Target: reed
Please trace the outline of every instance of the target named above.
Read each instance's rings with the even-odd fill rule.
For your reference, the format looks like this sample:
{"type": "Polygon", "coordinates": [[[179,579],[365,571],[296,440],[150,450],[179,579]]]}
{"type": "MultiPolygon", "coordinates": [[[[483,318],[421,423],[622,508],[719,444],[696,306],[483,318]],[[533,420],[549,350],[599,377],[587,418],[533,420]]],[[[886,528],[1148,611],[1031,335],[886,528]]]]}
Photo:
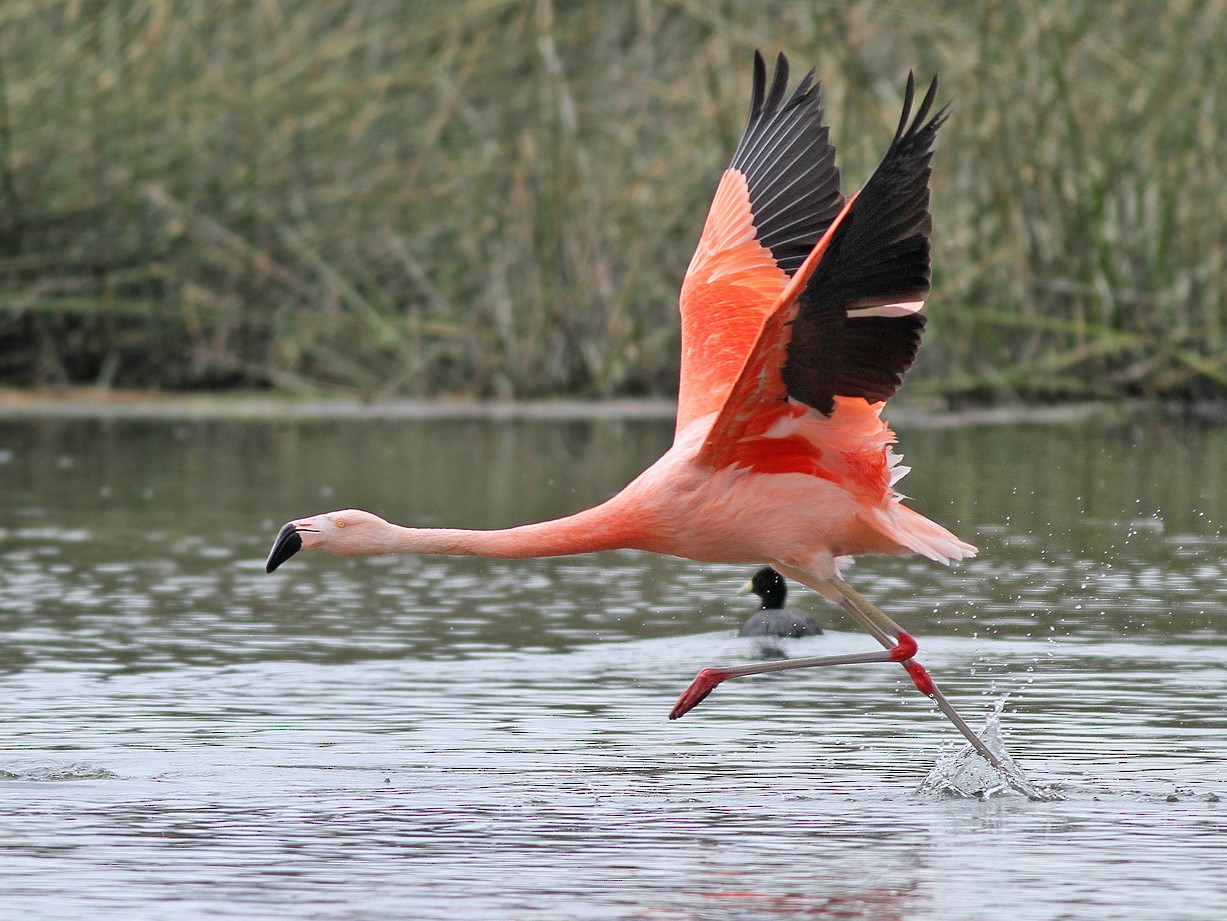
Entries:
{"type": "Polygon", "coordinates": [[[646,0],[603,4],[536,0],[367,0],[363,4],[149,0],[12,0],[0,6],[0,383],[161,387],[271,387],[292,391],[512,397],[668,394],[676,387],[676,294],[713,190],[742,126],[752,48],[787,50],[796,66],[818,65],[848,188],[866,179],[895,126],[906,69],[938,73],[957,110],[941,136],[934,179],[935,273],[929,342],[905,392],[953,401],[1143,394],[1201,396],[1227,393],[1227,188],[1220,158],[1227,141],[1227,0],[1096,3],[847,2],[646,0]]]}

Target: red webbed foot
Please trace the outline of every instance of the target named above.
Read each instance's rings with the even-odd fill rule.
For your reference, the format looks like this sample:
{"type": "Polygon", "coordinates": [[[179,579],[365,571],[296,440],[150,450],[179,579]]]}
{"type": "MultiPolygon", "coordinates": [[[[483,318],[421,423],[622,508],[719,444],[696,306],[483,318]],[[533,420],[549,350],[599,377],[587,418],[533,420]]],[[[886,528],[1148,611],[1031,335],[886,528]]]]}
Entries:
{"type": "Polygon", "coordinates": [[[730,677],[730,673],[717,668],[709,667],[701,670],[691,684],[681,696],[669,714],[669,719],[673,720],[680,717],[703,701],[723,680],[730,677]]]}

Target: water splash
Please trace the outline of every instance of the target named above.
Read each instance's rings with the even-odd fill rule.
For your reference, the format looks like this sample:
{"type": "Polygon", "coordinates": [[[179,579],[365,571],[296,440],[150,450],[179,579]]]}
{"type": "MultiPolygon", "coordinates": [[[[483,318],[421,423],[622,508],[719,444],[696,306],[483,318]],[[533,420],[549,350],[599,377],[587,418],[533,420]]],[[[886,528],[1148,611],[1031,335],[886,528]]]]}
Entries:
{"type": "Polygon", "coordinates": [[[989,799],[995,796],[1016,793],[1037,800],[1049,801],[1065,799],[1055,786],[1041,787],[1030,783],[1006,749],[1001,734],[1001,714],[1009,695],[1004,695],[996,701],[986,719],[980,738],[1013,776],[1013,783],[995,768],[969,743],[955,752],[941,755],[920,786],[920,793],[963,798],[989,799]]]}
{"type": "Polygon", "coordinates": [[[48,765],[34,767],[16,771],[4,769],[0,769],[0,780],[55,782],[81,780],[116,779],[119,775],[101,767],[82,762],[56,766],[48,765]]]}

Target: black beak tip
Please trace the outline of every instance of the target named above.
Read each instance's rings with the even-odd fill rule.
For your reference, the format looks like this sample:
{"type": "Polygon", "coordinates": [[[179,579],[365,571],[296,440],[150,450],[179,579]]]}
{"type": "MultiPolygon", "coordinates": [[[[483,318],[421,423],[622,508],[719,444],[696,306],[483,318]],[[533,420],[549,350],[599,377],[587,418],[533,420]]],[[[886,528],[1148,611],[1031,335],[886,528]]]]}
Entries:
{"type": "Polygon", "coordinates": [[[280,530],[275,540],[266,563],[266,573],[271,573],[302,548],[302,538],[293,523],[287,523],[280,530]]]}

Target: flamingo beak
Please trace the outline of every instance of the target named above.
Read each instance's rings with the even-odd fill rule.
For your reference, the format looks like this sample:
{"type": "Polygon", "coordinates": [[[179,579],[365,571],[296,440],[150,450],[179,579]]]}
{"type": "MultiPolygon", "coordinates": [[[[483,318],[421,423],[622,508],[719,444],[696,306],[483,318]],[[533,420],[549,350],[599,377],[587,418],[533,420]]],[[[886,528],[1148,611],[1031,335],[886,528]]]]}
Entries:
{"type": "Polygon", "coordinates": [[[266,572],[271,573],[302,548],[303,544],[302,538],[295,524],[291,522],[284,525],[278,533],[266,563],[266,572]]]}
{"type": "Polygon", "coordinates": [[[750,593],[753,589],[753,581],[751,580],[745,583],[736,593],[737,596],[743,596],[750,593]]]}

